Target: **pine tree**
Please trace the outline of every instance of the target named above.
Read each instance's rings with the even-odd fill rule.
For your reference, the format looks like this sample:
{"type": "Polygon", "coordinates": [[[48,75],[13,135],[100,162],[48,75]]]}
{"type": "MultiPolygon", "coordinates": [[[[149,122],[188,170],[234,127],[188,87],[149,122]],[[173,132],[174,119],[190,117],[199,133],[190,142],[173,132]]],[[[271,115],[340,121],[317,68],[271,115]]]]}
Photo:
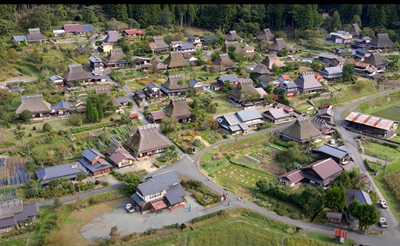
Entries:
{"type": "Polygon", "coordinates": [[[332,16],[333,21],[332,22],[332,26],[335,30],[339,30],[341,27],[341,22],[339,14],[337,11],[334,11],[333,15],[332,16]]]}
{"type": "Polygon", "coordinates": [[[362,24],[361,19],[358,15],[354,15],[352,19],[351,24],[357,23],[360,28],[361,28],[362,24]]]}
{"type": "Polygon", "coordinates": [[[91,101],[88,101],[87,104],[86,114],[86,118],[91,122],[93,122],[93,105],[91,101]]]}
{"type": "Polygon", "coordinates": [[[99,101],[98,100],[96,107],[98,115],[98,120],[101,121],[101,120],[104,116],[103,108],[102,107],[99,101]]]}
{"type": "Polygon", "coordinates": [[[92,122],[97,122],[99,119],[99,115],[96,107],[93,107],[92,109],[92,113],[93,117],[92,122]]]}

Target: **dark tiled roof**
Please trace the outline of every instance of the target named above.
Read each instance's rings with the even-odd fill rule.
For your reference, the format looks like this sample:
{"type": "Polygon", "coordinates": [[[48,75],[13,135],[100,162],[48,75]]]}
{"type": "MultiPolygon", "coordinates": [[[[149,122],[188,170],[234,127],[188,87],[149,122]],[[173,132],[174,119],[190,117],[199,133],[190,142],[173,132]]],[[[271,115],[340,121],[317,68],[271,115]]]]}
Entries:
{"type": "Polygon", "coordinates": [[[85,150],[81,152],[81,155],[90,161],[91,161],[97,157],[101,157],[104,158],[104,155],[103,155],[96,150],[91,148],[89,148],[85,149],[85,150]]]}
{"type": "Polygon", "coordinates": [[[61,101],[54,106],[51,107],[57,111],[61,109],[65,109],[70,110],[70,104],[64,101],[61,101]]]}
{"type": "Polygon", "coordinates": [[[142,183],[137,186],[137,188],[143,195],[144,196],[153,194],[164,190],[168,190],[169,187],[180,182],[181,181],[175,171],[172,170],[161,174],[156,175],[152,177],[146,182],[142,183]]]}
{"type": "Polygon", "coordinates": [[[182,201],[182,196],[184,196],[186,195],[186,191],[184,190],[180,184],[177,184],[172,186],[166,191],[166,195],[165,196],[168,201],[171,205],[173,205],[182,201]]]}
{"type": "Polygon", "coordinates": [[[97,171],[100,171],[109,168],[113,167],[112,166],[111,164],[104,160],[100,161],[102,162],[97,162],[93,164],[86,159],[84,158],[79,158],[78,161],[89,170],[93,173],[97,171]]]}
{"type": "Polygon", "coordinates": [[[340,159],[350,153],[347,150],[343,149],[341,149],[338,147],[325,144],[323,144],[323,145],[317,148],[313,149],[313,151],[318,152],[324,153],[329,155],[333,157],[339,158],[340,159]]]}
{"type": "Polygon", "coordinates": [[[134,194],[130,196],[136,203],[140,206],[146,202],[135,192],[134,194]]]}
{"type": "Polygon", "coordinates": [[[41,169],[35,171],[38,179],[42,179],[42,177],[44,181],[41,183],[43,184],[47,183],[51,180],[54,179],[58,179],[62,177],[65,177],[72,178],[77,176],[77,174],[82,173],[88,175],[88,173],[84,167],[78,162],[72,162],[70,163],[48,167],[41,169]]]}

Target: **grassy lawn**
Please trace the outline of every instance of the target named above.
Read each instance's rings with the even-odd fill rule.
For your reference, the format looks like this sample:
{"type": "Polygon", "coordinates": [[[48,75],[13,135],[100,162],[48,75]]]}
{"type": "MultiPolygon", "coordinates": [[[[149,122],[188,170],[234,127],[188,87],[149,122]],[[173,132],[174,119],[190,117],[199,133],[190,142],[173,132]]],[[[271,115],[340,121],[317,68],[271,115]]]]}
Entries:
{"type": "Polygon", "coordinates": [[[369,142],[364,142],[362,143],[364,147],[366,155],[367,154],[373,156],[380,159],[385,160],[386,156],[387,156],[389,162],[391,162],[395,160],[400,157],[400,152],[397,150],[393,148],[388,147],[381,144],[379,144],[368,141],[369,142]]]}
{"type": "Polygon", "coordinates": [[[218,105],[216,113],[213,115],[220,115],[225,114],[237,112],[242,110],[241,109],[231,104],[230,102],[225,99],[214,99],[213,101],[214,103],[218,103],[218,105]]]}
{"type": "MultiPolygon", "coordinates": [[[[393,93],[375,98],[359,104],[357,107],[357,111],[360,112],[368,114],[373,114],[376,112],[389,108],[394,105],[400,105],[400,92],[393,92],[393,93]]],[[[387,114],[389,118],[390,117],[389,112],[386,112],[386,116],[387,114]]]]}
{"type": "Polygon", "coordinates": [[[132,91],[138,91],[144,89],[142,88],[146,88],[146,85],[144,84],[139,83],[135,81],[132,81],[125,84],[125,85],[129,87],[132,91]]]}
{"type": "Polygon", "coordinates": [[[19,238],[13,239],[11,239],[7,241],[0,242],[0,246],[23,246],[27,245],[27,242],[28,236],[26,237],[19,238]]]}
{"type": "Polygon", "coordinates": [[[372,175],[370,176],[373,177],[375,183],[382,194],[386,200],[388,204],[392,210],[397,220],[400,220],[400,204],[388,186],[383,179],[383,176],[376,177],[372,175]]]}
{"type": "MultiPolygon", "coordinates": [[[[371,113],[371,115],[388,119],[395,121],[400,121],[400,110],[399,108],[395,108],[391,106],[390,107],[371,113]]],[[[400,105],[400,101],[398,104],[400,105]]]]}

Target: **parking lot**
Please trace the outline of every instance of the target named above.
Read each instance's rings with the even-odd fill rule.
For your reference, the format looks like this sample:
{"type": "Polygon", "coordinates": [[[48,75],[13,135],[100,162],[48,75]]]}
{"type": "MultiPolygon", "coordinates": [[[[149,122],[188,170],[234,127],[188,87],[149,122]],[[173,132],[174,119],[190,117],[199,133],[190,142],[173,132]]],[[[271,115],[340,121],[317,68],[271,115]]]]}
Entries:
{"type": "Polygon", "coordinates": [[[97,217],[90,223],[83,226],[80,231],[87,240],[94,242],[99,239],[108,239],[111,227],[116,225],[121,236],[127,235],[135,232],[139,233],[145,231],[151,227],[156,228],[160,228],[163,226],[178,223],[184,223],[205,213],[202,214],[203,206],[199,204],[191,194],[186,195],[187,202],[184,207],[170,212],[164,212],[159,214],[155,213],[149,213],[142,215],[138,212],[128,213],[125,208],[125,204],[133,202],[131,198],[123,198],[116,204],[113,211],[109,213],[104,213],[97,217]],[[188,209],[189,203],[191,206],[191,210],[189,213],[188,209]]]}

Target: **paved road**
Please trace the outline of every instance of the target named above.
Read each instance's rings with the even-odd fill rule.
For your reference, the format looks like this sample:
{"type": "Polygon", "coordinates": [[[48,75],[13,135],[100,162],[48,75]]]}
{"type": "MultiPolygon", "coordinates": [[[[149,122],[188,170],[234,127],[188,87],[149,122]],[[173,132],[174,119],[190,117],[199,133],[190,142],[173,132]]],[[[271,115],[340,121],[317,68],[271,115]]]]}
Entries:
{"type": "MultiPolygon", "coordinates": [[[[379,196],[383,199],[383,197],[380,191],[377,187],[373,180],[370,176],[364,164],[363,163],[363,159],[359,151],[357,144],[354,139],[359,134],[354,132],[348,131],[344,128],[346,124],[344,119],[340,117],[346,110],[368,100],[397,91],[400,91],[400,87],[392,90],[381,93],[364,99],[347,105],[340,108],[334,109],[334,115],[333,115],[336,128],[341,135],[345,144],[349,149],[353,155],[354,161],[356,165],[361,169],[361,172],[366,174],[371,185],[370,189],[376,190],[379,196]]],[[[379,208],[377,209],[381,212],[381,216],[387,219],[389,235],[386,235],[385,238],[389,237],[394,237],[399,238],[398,234],[400,229],[399,224],[393,213],[390,208],[386,209],[379,208]]]]}

